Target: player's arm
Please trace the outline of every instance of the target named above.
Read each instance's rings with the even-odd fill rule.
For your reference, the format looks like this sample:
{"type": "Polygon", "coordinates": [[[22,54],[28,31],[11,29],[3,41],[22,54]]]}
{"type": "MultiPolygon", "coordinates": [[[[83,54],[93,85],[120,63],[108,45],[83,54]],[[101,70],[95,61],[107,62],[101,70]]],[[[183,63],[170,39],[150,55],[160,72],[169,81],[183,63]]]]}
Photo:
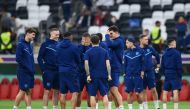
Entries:
{"type": "Polygon", "coordinates": [[[111,70],[110,61],[108,60],[106,60],[106,64],[108,75],[108,79],[109,81],[112,80],[111,75],[111,70]]]}
{"type": "Polygon", "coordinates": [[[38,63],[42,72],[43,73],[45,69],[44,61],[43,57],[44,58],[45,51],[46,47],[45,49],[45,44],[42,44],[40,48],[37,60],[38,60],[38,63]]]}
{"type": "Polygon", "coordinates": [[[16,62],[23,67],[23,68],[28,70],[29,71],[33,72],[33,70],[28,67],[26,63],[25,63],[23,59],[23,55],[24,51],[22,50],[24,50],[24,46],[20,43],[17,45],[16,52],[16,62]]]}
{"type": "Polygon", "coordinates": [[[91,80],[90,74],[89,63],[89,56],[87,52],[86,52],[84,56],[85,62],[84,60],[84,65],[87,77],[87,82],[90,82],[91,80]]]}
{"type": "Polygon", "coordinates": [[[120,45],[120,41],[118,40],[112,41],[110,38],[109,34],[106,34],[105,36],[106,42],[108,47],[113,48],[119,47],[120,45]]]}
{"type": "Polygon", "coordinates": [[[159,71],[160,65],[160,56],[158,52],[153,48],[152,49],[152,55],[156,58],[157,64],[157,68],[159,71]]]}
{"type": "Polygon", "coordinates": [[[87,82],[90,82],[91,80],[89,67],[89,63],[88,60],[85,60],[85,69],[87,77],[87,82]]]}
{"type": "Polygon", "coordinates": [[[145,64],[145,60],[144,62],[145,56],[145,55],[142,49],[141,51],[142,55],[141,56],[141,77],[144,78],[144,73],[145,65],[144,67],[145,64]]]}

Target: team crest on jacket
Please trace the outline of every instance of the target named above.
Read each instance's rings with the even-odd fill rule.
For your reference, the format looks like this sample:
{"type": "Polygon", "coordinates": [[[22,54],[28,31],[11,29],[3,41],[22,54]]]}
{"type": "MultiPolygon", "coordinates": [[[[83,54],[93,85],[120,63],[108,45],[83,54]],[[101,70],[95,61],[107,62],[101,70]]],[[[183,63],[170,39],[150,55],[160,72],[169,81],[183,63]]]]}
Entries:
{"type": "Polygon", "coordinates": [[[139,52],[136,52],[136,55],[139,55],[139,52]]]}
{"type": "Polygon", "coordinates": [[[147,49],[147,52],[150,52],[150,49],[147,49]]]}

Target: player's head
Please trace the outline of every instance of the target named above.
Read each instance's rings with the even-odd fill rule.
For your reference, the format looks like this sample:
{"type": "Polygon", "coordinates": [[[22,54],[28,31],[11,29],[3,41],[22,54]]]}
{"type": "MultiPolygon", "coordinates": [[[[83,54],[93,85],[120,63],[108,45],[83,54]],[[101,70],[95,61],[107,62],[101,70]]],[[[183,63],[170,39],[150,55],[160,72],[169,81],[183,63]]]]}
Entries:
{"type": "Polygon", "coordinates": [[[100,41],[99,37],[96,35],[92,35],[91,38],[92,45],[98,45],[100,41]]]}
{"type": "Polygon", "coordinates": [[[145,29],[143,32],[143,34],[148,36],[150,32],[148,29],[145,29]]]}
{"type": "Polygon", "coordinates": [[[108,33],[112,39],[117,38],[119,35],[119,30],[117,26],[114,25],[110,27],[109,26],[108,33]]]}
{"type": "Polygon", "coordinates": [[[64,39],[68,39],[72,40],[73,38],[72,34],[69,32],[65,32],[67,33],[64,33],[63,37],[64,39]]]}
{"type": "Polygon", "coordinates": [[[86,45],[86,46],[90,45],[91,41],[90,40],[90,34],[86,32],[87,33],[83,33],[81,41],[82,45],[86,45]]]}
{"type": "Polygon", "coordinates": [[[167,44],[169,48],[176,48],[176,38],[170,38],[167,40],[167,44]]]}
{"type": "Polygon", "coordinates": [[[148,45],[148,36],[143,34],[141,35],[140,36],[140,44],[143,45],[148,45]]]}
{"type": "Polygon", "coordinates": [[[29,28],[27,29],[26,30],[25,35],[25,39],[29,41],[33,41],[37,32],[38,31],[34,28],[29,28]]]}
{"type": "Polygon", "coordinates": [[[100,33],[95,34],[99,37],[100,41],[102,41],[103,37],[104,36],[100,33]]]}
{"type": "Polygon", "coordinates": [[[126,47],[130,49],[131,48],[135,46],[135,38],[131,37],[129,38],[127,38],[126,41],[126,47]]]}
{"type": "Polygon", "coordinates": [[[156,21],[155,24],[157,27],[160,27],[161,23],[160,21],[156,21]]]}
{"type": "Polygon", "coordinates": [[[49,27],[50,39],[57,40],[58,40],[59,36],[60,36],[60,32],[58,27],[55,25],[53,25],[49,27]]]}

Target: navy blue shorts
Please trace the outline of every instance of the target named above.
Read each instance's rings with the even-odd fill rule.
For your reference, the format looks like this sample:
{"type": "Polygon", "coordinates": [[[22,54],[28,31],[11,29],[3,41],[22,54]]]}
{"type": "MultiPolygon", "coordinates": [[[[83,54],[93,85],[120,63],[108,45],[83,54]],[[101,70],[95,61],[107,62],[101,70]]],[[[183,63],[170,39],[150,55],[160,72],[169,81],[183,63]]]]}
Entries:
{"type": "Polygon", "coordinates": [[[175,80],[168,80],[164,82],[164,89],[165,91],[176,90],[180,90],[182,85],[181,80],[177,80],[173,79],[175,80]]]}
{"type": "Polygon", "coordinates": [[[144,72],[145,74],[143,80],[143,84],[145,90],[148,86],[149,89],[153,89],[152,88],[156,87],[155,73],[152,71],[148,71],[150,72],[144,72]]]}
{"type": "Polygon", "coordinates": [[[79,74],[80,84],[80,91],[81,93],[86,85],[86,90],[88,85],[87,82],[87,77],[85,73],[81,73],[83,74],[79,74]]]}
{"type": "Polygon", "coordinates": [[[108,80],[105,78],[95,78],[97,79],[92,79],[92,80],[88,85],[88,91],[90,96],[96,96],[98,92],[99,91],[102,97],[103,96],[104,96],[108,94],[108,80]]]}
{"type": "Polygon", "coordinates": [[[19,83],[19,88],[24,91],[27,91],[33,88],[34,86],[34,74],[33,76],[28,74],[26,71],[22,71],[21,70],[17,71],[17,76],[19,83]]]}
{"type": "Polygon", "coordinates": [[[126,76],[125,79],[125,90],[128,94],[129,93],[134,91],[139,93],[143,91],[143,79],[139,76],[135,77],[131,76],[130,77],[126,76]]]}
{"type": "Polygon", "coordinates": [[[58,73],[60,74],[59,77],[59,81],[60,87],[59,85],[60,91],[62,94],[66,94],[69,90],[71,93],[77,92],[80,92],[80,83],[79,78],[76,74],[76,76],[70,75],[66,75],[58,73]]]}
{"type": "Polygon", "coordinates": [[[51,90],[52,88],[58,90],[59,88],[59,75],[58,71],[48,70],[44,71],[44,74],[42,75],[43,81],[43,85],[46,90],[51,90]]]}
{"type": "Polygon", "coordinates": [[[120,73],[116,72],[111,72],[111,75],[112,79],[113,80],[109,81],[109,88],[114,87],[118,87],[119,83],[119,81],[120,73]]]}

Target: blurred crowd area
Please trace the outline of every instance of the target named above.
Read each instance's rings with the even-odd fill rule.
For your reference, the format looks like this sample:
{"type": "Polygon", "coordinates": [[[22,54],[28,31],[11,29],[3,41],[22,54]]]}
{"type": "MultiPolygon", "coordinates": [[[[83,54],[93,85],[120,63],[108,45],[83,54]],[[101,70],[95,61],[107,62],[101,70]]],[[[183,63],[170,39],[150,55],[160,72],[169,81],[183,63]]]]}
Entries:
{"type": "Polygon", "coordinates": [[[91,34],[101,32],[102,34],[106,34],[106,30],[109,26],[114,25],[118,26],[120,30],[120,34],[125,38],[129,36],[135,37],[137,39],[140,34],[146,34],[150,36],[150,40],[157,51],[162,52],[164,48],[164,44],[168,37],[176,37],[178,49],[183,53],[189,53],[190,37],[189,27],[190,23],[190,0],[0,0],[0,54],[14,54],[17,42],[21,38],[23,38],[26,28],[30,27],[34,27],[39,31],[34,41],[35,48],[37,53],[39,47],[44,40],[49,37],[48,28],[52,25],[59,25],[61,33],[69,31],[73,34],[74,38],[74,42],[80,43],[82,33],[88,32],[91,34]],[[154,40],[153,36],[156,38],[154,40]]]}

